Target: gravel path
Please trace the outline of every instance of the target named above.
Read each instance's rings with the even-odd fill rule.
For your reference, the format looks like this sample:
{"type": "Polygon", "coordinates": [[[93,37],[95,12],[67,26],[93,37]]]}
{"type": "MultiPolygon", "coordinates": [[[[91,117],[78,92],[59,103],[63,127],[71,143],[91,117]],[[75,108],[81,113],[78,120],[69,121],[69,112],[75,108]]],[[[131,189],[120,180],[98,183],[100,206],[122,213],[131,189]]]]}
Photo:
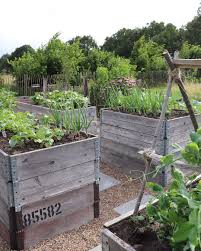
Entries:
{"type": "MultiPolygon", "coordinates": [[[[35,248],[29,249],[29,251],[87,251],[92,248],[96,246],[101,243],[100,235],[103,224],[109,220],[114,218],[119,215],[112,209],[136,197],[136,195],[139,189],[139,185],[135,182],[131,181],[118,169],[111,168],[107,166],[102,165],[101,171],[106,174],[112,176],[122,183],[100,193],[100,198],[101,202],[100,207],[101,213],[99,219],[95,219],[87,225],[81,226],[78,230],[73,230],[67,233],[58,235],[54,238],[39,243],[35,248]]],[[[0,241],[0,251],[5,251],[9,250],[3,242],[4,241],[0,241]]]]}

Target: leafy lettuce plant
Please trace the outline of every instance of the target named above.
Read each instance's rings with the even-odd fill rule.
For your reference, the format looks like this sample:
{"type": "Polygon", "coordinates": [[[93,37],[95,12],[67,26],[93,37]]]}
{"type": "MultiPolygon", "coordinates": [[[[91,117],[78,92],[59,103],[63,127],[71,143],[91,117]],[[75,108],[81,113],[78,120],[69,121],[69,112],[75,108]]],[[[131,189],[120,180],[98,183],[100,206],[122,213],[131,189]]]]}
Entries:
{"type": "Polygon", "coordinates": [[[16,100],[15,93],[7,90],[5,89],[0,89],[0,109],[13,109],[16,105],[16,100]]]}
{"type": "Polygon", "coordinates": [[[56,109],[57,107],[58,106],[59,106],[61,110],[66,109],[70,109],[86,107],[88,106],[88,98],[74,91],[60,91],[56,90],[51,92],[45,93],[36,93],[32,98],[33,102],[37,105],[41,105],[56,109]]]}

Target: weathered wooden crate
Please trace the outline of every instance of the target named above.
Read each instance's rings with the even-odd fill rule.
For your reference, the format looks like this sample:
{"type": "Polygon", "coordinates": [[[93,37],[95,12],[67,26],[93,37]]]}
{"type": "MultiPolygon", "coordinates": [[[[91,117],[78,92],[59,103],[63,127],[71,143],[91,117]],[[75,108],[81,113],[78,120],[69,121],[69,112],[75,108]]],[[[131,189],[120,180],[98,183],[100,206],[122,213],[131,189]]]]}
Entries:
{"type": "MultiPolygon", "coordinates": [[[[101,126],[100,130],[101,142],[101,161],[112,166],[118,167],[124,170],[125,172],[134,176],[142,176],[140,171],[144,171],[144,159],[138,152],[145,148],[149,148],[153,142],[155,130],[160,119],[156,119],[134,115],[103,109],[101,113],[101,126]]],[[[183,147],[189,141],[189,133],[194,130],[189,116],[188,116],[178,118],[165,120],[163,122],[163,126],[158,136],[156,149],[156,153],[160,155],[164,155],[176,151],[172,144],[178,144],[183,147]]],[[[163,171],[158,177],[156,181],[166,185],[169,179],[168,172],[163,171]]],[[[196,115],[198,122],[201,122],[201,115],[196,115]]]]}
{"type": "MultiPolygon", "coordinates": [[[[51,114],[51,109],[40,105],[34,105],[26,102],[26,98],[27,99],[25,96],[25,100],[24,103],[22,97],[20,101],[17,101],[17,105],[16,110],[18,112],[30,112],[40,116],[44,114],[49,115],[51,114]]],[[[97,135],[97,118],[96,107],[94,106],[90,106],[86,108],[82,108],[86,110],[86,114],[89,121],[92,121],[90,126],[88,130],[89,133],[97,135]]]]}
{"type": "MultiPolygon", "coordinates": [[[[129,243],[125,242],[124,240],[117,236],[119,234],[113,232],[112,229],[114,226],[119,225],[123,223],[125,223],[125,221],[129,220],[129,218],[133,216],[133,210],[118,217],[104,224],[102,232],[102,251],[136,251],[136,249],[132,247],[129,243]]],[[[199,175],[194,181],[190,182],[189,182],[187,186],[191,186],[201,180],[201,175],[199,175]]],[[[139,213],[140,214],[144,212],[147,204],[146,202],[145,204],[140,206],[139,213]]],[[[121,230],[120,231],[124,232],[124,229],[122,229],[123,225],[119,228],[121,230]]],[[[157,202],[157,200],[155,200],[151,203],[156,204],[157,202]]],[[[194,169],[192,166],[192,170],[194,169]]]]}
{"type": "Polygon", "coordinates": [[[98,185],[99,175],[99,141],[97,137],[93,137],[88,139],[76,142],[55,146],[49,148],[13,155],[9,155],[0,150],[0,236],[5,240],[10,243],[11,249],[18,250],[22,250],[34,245],[39,241],[45,239],[87,223],[95,217],[99,217],[99,189],[98,185]]]}

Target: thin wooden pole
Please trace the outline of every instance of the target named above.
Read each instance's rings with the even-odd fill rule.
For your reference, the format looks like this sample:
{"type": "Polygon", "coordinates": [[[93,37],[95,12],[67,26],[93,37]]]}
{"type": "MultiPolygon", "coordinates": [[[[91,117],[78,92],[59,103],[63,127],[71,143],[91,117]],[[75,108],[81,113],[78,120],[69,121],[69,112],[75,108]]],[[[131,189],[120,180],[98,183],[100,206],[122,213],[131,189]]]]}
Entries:
{"type": "Polygon", "coordinates": [[[154,151],[156,146],[158,135],[162,127],[163,122],[165,118],[165,115],[167,111],[168,107],[168,103],[171,92],[172,82],[172,77],[170,73],[169,76],[167,88],[163,103],[162,110],[160,116],[159,122],[155,131],[154,135],[154,139],[152,143],[151,150],[150,148],[148,155],[145,151],[143,155],[145,160],[145,170],[143,174],[143,178],[142,185],[140,191],[138,195],[137,201],[134,209],[133,216],[136,216],[138,213],[140,207],[144,192],[146,184],[146,178],[147,174],[149,171],[151,166],[152,158],[149,157],[150,153],[154,151]]]}
{"type": "Polygon", "coordinates": [[[198,128],[198,124],[194,113],[193,108],[191,104],[185,89],[184,84],[178,71],[179,69],[175,66],[173,61],[168,51],[165,51],[163,54],[166,61],[169,67],[173,74],[175,73],[174,79],[176,83],[177,83],[184,101],[188,110],[195,132],[198,128]]]}

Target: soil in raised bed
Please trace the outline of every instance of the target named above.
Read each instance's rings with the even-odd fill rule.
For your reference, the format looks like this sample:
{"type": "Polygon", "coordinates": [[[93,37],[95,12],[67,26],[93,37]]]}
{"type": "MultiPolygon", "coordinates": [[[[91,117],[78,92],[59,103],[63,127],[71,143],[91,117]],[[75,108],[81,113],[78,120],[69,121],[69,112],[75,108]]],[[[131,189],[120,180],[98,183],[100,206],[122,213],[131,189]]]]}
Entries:
{"type": "MultiPolygon", "coordinates": [[[[126,110],[121,108],[116,108],[118,109],[111,109],[114,111],[125,113],[133,115],[141,116],[145,117],[158,119],[160,117],[160,113],[154,114],[156,113],[141,114],[137,112],[130,112],[126,110]]],[[[173,110],[169,113],[166,113],[166,117],[167,119],[171,119],[187,116],[190,114],[187,111],[183,110],[175,110],[177,109],[173,110]]]]}
{"type": "MultiPolygon", "coordinates": [[[[33,142],[35,141],[29,141],[25,142],[21,145],[13,148],[9,145],[9,140],[14,134],[10,132],[6,132],[7,136],[6,139],[0,132],[0,149],[4,151],[6,153],[12,155],[36,150],[45,148],[47,147],[43,147],[38,143],[33,142]]],[[[82,132],[78,134],[67,134],[60,140],[54,139],[54,142],[52,146],[61,145],[66,143],[70,143],[82,140],[93,137],[95,136],[82,132]]]]}
{"type": "Polygon", "coordinates": [[[158,238],[156,232],[158,226],[153,224],[154,225],[147,224],[146,221],[135,222],[130,219],[127,219],[111,227],[110,230],[114,233],[121,239],[132,246],[136,251],[170,251],[172,250],[170,246],[166,243],[161,242],[158,238]]]}

